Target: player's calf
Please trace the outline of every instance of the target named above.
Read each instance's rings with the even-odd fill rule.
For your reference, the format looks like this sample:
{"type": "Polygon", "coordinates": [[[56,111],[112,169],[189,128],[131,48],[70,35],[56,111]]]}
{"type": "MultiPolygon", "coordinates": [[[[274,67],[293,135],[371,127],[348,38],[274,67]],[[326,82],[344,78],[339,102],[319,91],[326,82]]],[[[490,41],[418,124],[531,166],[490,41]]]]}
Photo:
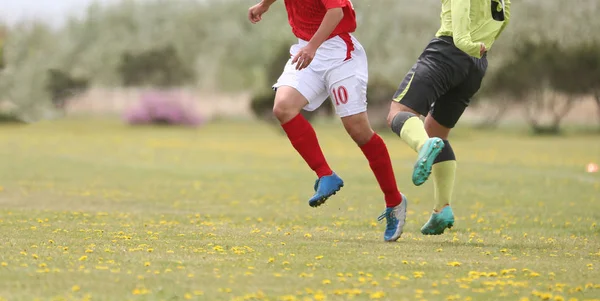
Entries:
{"type": "Polygon", "coordinates": [[[349,135],[357,145],[361,146],[369,142],[374,133],[370,125],[366,112],[342,118],[342,122],[346,130],[349,135]]]}

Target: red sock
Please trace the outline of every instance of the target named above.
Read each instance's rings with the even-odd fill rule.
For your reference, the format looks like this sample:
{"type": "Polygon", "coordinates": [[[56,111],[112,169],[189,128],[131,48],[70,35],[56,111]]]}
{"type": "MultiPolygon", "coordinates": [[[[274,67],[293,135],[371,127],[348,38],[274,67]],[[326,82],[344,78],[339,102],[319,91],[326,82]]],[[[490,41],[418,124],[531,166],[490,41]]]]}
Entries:
{"type": "Polygon", "coordinates": [[[368,161],[371,168],[385,196],[386,205],[388,208],[397,206],[402,202],[402,198],[397,186],[395,177],[389,154],[386,145],[380,136],[375,133],[371,139],[367,143],[360,147],[368,161]]]}
{"type": "Polygon", "coordinates": [[[303,158],[313,171],[315,171],[319,178],[330,175],[333,173],[327,162],[321,149],[315,132],[310,123],[299,113],[296,117],[284,124],[282,126],[292,144],[297,151],[303,158]]]}

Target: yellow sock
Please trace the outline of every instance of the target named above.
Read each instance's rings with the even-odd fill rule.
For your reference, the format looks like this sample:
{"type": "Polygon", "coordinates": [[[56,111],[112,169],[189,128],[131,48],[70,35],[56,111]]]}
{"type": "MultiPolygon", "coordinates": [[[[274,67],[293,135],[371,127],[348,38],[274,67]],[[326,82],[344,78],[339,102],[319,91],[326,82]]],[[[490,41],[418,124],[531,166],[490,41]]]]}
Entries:
{"type": "Polygon", "coordinates": [[[401,130],[400,135],[401,139],[407,143],[412,149],[418,152],[424,144],[429,138],[425,130],[424,125],[420,118],[415,116],[406,120],[401,130]]]}
{"type": "Polygon", "coordinates": [[[432,165],[432,172],[434,187],[434,199],[435,201],[434,210],[437,211],[441,210],[444,206],[449,205],[451,200],[452,195],[455,181],[455,175],[457,167],[457,163],[455,160],[445,161],[432,165]]]}

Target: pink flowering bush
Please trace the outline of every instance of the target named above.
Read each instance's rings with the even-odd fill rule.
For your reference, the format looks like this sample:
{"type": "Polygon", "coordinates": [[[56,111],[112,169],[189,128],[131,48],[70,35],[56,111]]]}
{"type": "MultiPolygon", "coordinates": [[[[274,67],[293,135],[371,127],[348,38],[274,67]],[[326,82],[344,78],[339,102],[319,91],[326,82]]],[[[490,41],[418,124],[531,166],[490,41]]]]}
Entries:
{"type": "Polygon", "coordinates": [[[151,91],[142,94],[138,103],[126,110],[124,117],[127,123],[133,125],[150,124],[173,125],[178,125],[195,127],[203,124],[203,118],[196,109],[195,105],[192,99],[187,99],[179,95],[175,92],[151,91]]]}

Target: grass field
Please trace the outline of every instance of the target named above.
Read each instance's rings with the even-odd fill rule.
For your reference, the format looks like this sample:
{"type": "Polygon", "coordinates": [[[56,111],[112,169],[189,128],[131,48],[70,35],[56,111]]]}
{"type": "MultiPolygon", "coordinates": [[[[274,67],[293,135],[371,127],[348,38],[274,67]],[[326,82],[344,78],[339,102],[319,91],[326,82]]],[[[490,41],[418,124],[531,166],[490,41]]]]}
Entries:
{"type": "Polygon", "coordinates": [[[400,188],[409,198],[409,213],[404,236],[396,243],[383,243],[383,226],[375,221],[384,208],[383,198],[365,159],[337,123],[316,126],[322,145],[333,168],[346,180],[346,187],[324,206],[314,210],[307,205],[315,178],[281,133],[269,126],[252,123],[214,123],[197,130],[170,128],[129,128],[116,121],[67,120],[0,128],[0,300],[371,300],[600,300],[600,174],[585,173],[585,164],[600,161],[600,140],[599,136],[534,137],[513,133],[488,133],[458,128],[452,142],[459,159],[458,180],[453,207],[458,218],[454,229],[439,237],[420,236],[419,228],[427,220],[432,204],[432,184],[414,188],[409,179],[414,154],[396,136],[383,136],[391,151],[400,188]]]}

